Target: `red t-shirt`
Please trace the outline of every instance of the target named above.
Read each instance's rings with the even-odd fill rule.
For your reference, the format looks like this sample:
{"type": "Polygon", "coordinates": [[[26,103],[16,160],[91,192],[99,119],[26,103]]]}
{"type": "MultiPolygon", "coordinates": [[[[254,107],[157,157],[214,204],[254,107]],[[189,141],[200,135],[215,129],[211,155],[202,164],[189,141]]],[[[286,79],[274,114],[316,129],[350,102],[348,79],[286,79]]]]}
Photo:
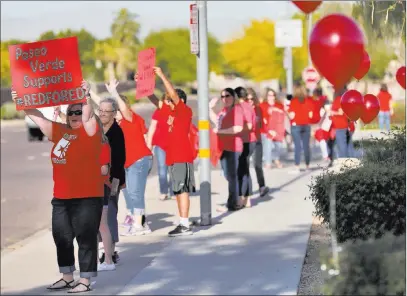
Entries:
{"type": "Polygon", "coordinates": [[[323,107],[326,100],[327,99],[326,96],[321,96],[317,98],[312,98],[314,97],[306,98],[310,101],[312,108],[312,116],[310,120],[311,125],[312,124],[316,124],[320,122],[321,118],[320,111],[321,113],[321,108],[323,107]]]}
{"type": "MultiPolygon", "coordinates": [[[[221,111],[219,115],[221,124],[219,129],[226,129],[230,128],[234,126],[239,126],[243,127],[244,123],[245,123],[244,114],[243,108],[237,103],[232,109],[228,111],[225,109],[221,111]]],[[[220,149],[223,151],[238,152],[243,152],[243,140],[240,134],[233,135],[219,134],[220,149]]]]}
{"type": "Polygon", "coordinates": [[[254,109],[256,117],[255,118],[255,136],[257,141],[260,141],[261,139],[261,133],[263,129],[264,124],[263,123],[263,112],[260,107],[261,106],[255,106],[254,109]]]}
{"type": "Polygon", "coordinates": [[[291,124],[294,125],[309,125],[310,123],[309,112],[311,112],[313,108],[313,107],[309,100],[307,99],[303,99],[305,100],[301,103],[298,98],[292,98],[290,103],[288,112],[293,112],[295,113],[295,117],[291,120],[291,124]]]}
{"type": "Polygon", "coordinates": [[[378,99],[380,104],[380,111],[385,112],[389,112],[391,108],[390,103],[392,97],[390,93],[386,91],[380,91],[378,95],[377,96],[378,99]]]}
{"type": "MultiPolygon", "coordinates": [[[[333,115],[332,117],[331,115],[333,128],[338,129],[344,129],[348,128],[349,124],[347,116],[344,114],[340,115],[333,115]]],[[[331,110],[337,112],[340,108],[341,110],[341,96],[338,96],[334,99],[331,110]]]]}
{"type": "Polygon", "coordinates": [[[167,166],[173,165],[175,163],[193,163],[194,157],[193,148],[189,137],[191,129],[192,118],[193,114],[191,108],[185,104],[180,100],[173,110],[165,104],[161,107],[160,112],[163,113],[159,116],[164,116],[166,119],[168,131],[168,143],[166,151],[166,162],[167,166]]]}
{"type": "Polygon", "coordinates": [[[151,156],[152,154],[150,150],[147,146],[145,140],[144,135],[147,131],[145,124],[144,119],[132,111],[132,122],[128,121],[123,117],[119,124],[122,129],[124,135],[125,141],[126,160],[125,164],[125,168],[129,167],[137,161],[146,156],[151,156]]]}
{"type": "Polygon", "coordinates": [[[240,105],[244,112],[244,114],[245,120],[247,124],[252,124],[252,129],[251,127],[250,131],[245,123],[243,131],[241,134],[242,140],[243,138],[244,143],[249,143],[258,141],[257,140],[255,131],[256,119],[256,114],[252,106],[247,102],[241,102],[240,105]]]}
{"type": "Polygon", "coordinates": [[[52,122],[52,138],[51,140],[54,144],[51,151],[51,162],[53,166],[54,197],[60,199],[67,199],[93,197],[104,197],[104,180],[101,176],[101,164],[105,160],[101,154],[102,150],[102,141],[99,129],[94,136],[89,137],[83,127],[76,129],[72,129],[63,124],[52,122]]]}
{"type": "Polygon", "coordinates": [[[153,136],[152,143],[153,146],[157,146],[164,150],[165,150],[166,147],[168,142],[168,128],[166,120],[168,120],[167,119],[159,109],[157,109],[153,114],[152,119],[157,121],[156,131],[155,132],[153,136]]]}
{"type": "Polygon", "coordinates": [[[190,132],[189,137],[192,149],[193,155],[193,156],[194,161],[197,157],[199,153],[199,131],[197,127],[193,124],[191,122],[190,132]]]}
{"type": "Polygon", "coordinates": [[[268,112],[269,105],[267,101],[263,101],[259,106],[262,114],[262,124],[261,133],[263,134],[267,134],[267,128],[266,130],[268,116],[267,112],[268,112]],[[265,122],[264,123],[264,118],[267,121],[265,122]]]}

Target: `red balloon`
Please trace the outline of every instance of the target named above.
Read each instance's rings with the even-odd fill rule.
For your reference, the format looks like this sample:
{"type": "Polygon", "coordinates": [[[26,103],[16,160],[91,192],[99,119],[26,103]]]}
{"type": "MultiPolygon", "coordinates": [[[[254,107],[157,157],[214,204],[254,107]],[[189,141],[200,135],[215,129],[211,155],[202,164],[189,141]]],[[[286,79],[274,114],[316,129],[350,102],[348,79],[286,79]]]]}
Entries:
{"type": "Polygon", "coordinates": [[[380,110],[380,104],[378,98],[374,95],[370,94],[366,94],[363,99],[363,109],[362,114],[360,118],[363,122],[365,124],[367,124],[371,122],[375,119],[378,114],[380,110]]]}
{"type": "Polygon", "coordinates": [[[364,41],[363,34],[358,25],[350,18],[341,14],[332,14],[323,18],[315,25],[310,37],[309,45],[311,58],[314,65],[321,75],[325,77],[336,89],[340,89],[351,79],[358,69],[363,57],[364,47],[364,41]]]}
{"type": "Polygon", "coordinates": [[[365,50],[364,52],[363,58],[362,60],[357,71],[354,75],[354,77],[358,80],[362,79],[368,72],[370,68],[371,63],[370,58],[367,52],[365,50]]]}
{"type": "Polygon", "coordinates": [[[306,14],[308,14],[316,10],[318,6],[323,2],[321,1],[292,1],[298,8],[306,14]]]}
{"type": "Polygon", "coordinates": [[[406,89],[406,67],[404,66],[399,68],[396,74],[396,78],[399,84],[405,89],[406,89]]]}
{"type": "Polygon", "coordinates": [[[349,90],[342,95],[341,100],[341,108],[343,111],[351,121],[355,121],[359,119],[362,114],[364,106],[364,102],[363,97],[358,91],[354,90],[349,90]]]}

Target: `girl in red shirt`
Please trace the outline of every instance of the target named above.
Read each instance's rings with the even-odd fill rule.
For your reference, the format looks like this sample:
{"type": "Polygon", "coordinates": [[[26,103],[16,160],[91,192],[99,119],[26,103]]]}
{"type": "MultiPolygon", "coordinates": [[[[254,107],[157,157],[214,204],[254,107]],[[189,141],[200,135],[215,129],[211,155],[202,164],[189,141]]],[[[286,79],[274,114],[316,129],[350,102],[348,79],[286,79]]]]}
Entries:
{"type": "Polygon", "coordinates": [[[131,110],[130,104],[125,96],[121,95],[117,92],[118,81],[114,80],[106,85],[108,92],[117,100],[122,119],[119,124],[123,132],[125,140],[126,161],[124,166],[125,168],[126,191],[131,205],[127,205],[130,210],[128,214],[133,216],[132,222],[131,226],[126,228],[125,232],[121,235],[128,236],[143,235],[151,233],[151,230],[146,222],[145,201],[145,193],[147,178],[151,169],[152,163],[152,153],[146,143],[144,136],[147,132],[145,125],[144,119],[131,110]]]}
{"type": "Polygon", "coordinates": [[[255,145],[254,153],[253,158],[254,156],[254,165],[259,187],[260,196],[264,196],[268,193],[269,189],[265,184],[264,174],[263,169],[262,163],[263,157],[263,148],[261,136],[261,131],[263,127],[263,116],[262,111],[260,107],[260,103],[257,97],[257,95],[253,88],[247,88],[248,97],[247,95],[247,101],[251,106],[254,110],[256,115],[256,123],[254,127],[257,140],[255,145]]]}
{"type": "Polygon", "coordinates": [[[213,111],[213,107],[218,103],[212,99],[210,109],[210,118],[215,127],[213,130],[218,136],[219,147],[222,151],[221,160],[221,164],[224,175],[228,182],[228,191],[229,193],[226,207],[217,208],[217,210],[222,212],[227,211],[234,211],[242,208],[241,201],[239,195],[239,184],[237,171],[238,171],[239,158],[243,151],[243,140],[240,135],[243,129],[245,122],[243,109],[239,104],[235,94],[234,90],[230,88],[226,88],[221,93],[221,97],[223,109],[217,114],[213,111]]]}
{"type": "Polygon", "coordinates": [[[306,168],[309,169],[310,159],[310,134],[311,136],[310,120],[313,116],[312,107],[311,103],[306,99],[307,95],[307,89],[302,85],[296,83],[294,90],[293,97],[288,108],[288,113],[291,120],[291,133],[293,138],[294,144],[295,160],[296,172],[300,172],[301,149],[303,150],[305,159],[306,168]]]}
{"type": "Polygon", "coordinates": [[[377,95],[380,105],[380,111],[378,116],[379,122],[379,127],[381,130],[385,130],[390,131],[390,121],[391,117],[394,113],[392,105],[392,96],[388,91],[387,85],[382,83],[379,94],[377,95]]]}
{"type": "MultiPolygon", "coordinates": [[[[105,161],[101,162],[102,144],[102,137],[103,131],[99,128],[89,100],[90,85],[83,80],[82,87],[88,100],[84,103],[69,105],[67,109],[67,123],[63,124],[50,121],[37,109],[28,109],[24,112],[37,124],[45,136],[54,143],[51,154],[51,160],[53,167],[54,191],[52,219],[52,231],[57,251],[57,258],[60,271],[63,275],[61,279],[50,286],[48,290],[59,290],[70,289],[70,293],[90,291],[90,278],[97,276],[98,247],[97,242],[97,236],[102,213],[104,190],[104,179],[101,175],[101,166],[106,165],[105,161]],[[74,246],[73,241],[75,237],[79,247],[80,280],[74,285],[73,272],[75,268],[74,246]]],[[[12,92],[13,101],[17,99],[17,93],[12,92]]]]}

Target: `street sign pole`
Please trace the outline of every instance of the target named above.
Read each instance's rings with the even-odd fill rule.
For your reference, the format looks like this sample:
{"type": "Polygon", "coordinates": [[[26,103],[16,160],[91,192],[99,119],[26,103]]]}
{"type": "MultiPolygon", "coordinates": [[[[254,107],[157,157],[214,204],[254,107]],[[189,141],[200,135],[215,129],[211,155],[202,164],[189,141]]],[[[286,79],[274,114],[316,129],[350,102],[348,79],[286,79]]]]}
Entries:
{"type": "Polygon", "coordinates": [[[308,31],[307,37],[308,47],[307,45],[308,51],[308,66],[310,66],[311,68],[312,64],[310,50],[310,45],[309,47],[311,31],[312,27],[312,13],[310,13],[307,15],[308,19],[308,23],[307,27],[308,31]]]}
{"type": "Polygon", "coordinates": [[[293,72],[292,53],[292,48],[290,47],[286,47],[285,50],[285,56],[286,60],[285,65],[286,72],[287,90],[287,94],[293,94],[293,72]]]}
{"type": "Polygon", "coordinates": [[[198,116],[199,120],[198,124],[199,134],[199,139],[200,179],[200,186],[199,190],[200,194],[200,206],[201,216],[200,223],[202,226],[211,225],[211,220],[212,216],[211,211],[211,171],[210,162],[209,117],[209,77],[208,54],[207,19],[207,1],[197,1],[199,37],[199,52],[197,56],[197,69],[198,91],[198,116]]]}

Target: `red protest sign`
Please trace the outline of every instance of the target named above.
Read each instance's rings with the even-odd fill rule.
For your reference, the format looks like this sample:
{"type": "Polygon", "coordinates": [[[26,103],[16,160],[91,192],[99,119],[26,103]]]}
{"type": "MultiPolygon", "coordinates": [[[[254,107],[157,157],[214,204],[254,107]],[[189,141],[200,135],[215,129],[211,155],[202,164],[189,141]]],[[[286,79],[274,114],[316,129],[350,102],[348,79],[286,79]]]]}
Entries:
{"type": "Polygon", "coordinates": [[[145,50],[140,51],[138,55],[138,77],[136,87],[136,99],[138,99],[154,94],[155,84],[155,76],[153,68],[155,67],[156,53],[156,48],[150,48],[145,50]]]}
{"type": "Polygon", "coordinates": [[[82,76],[77,38],[75,37],[66,38],[8,46],[9,52],[10,66],[13,89],[16,91],[19,98],[16,102],[17,110],[29,109],[77,103],[82,102],[86,100],[84,91],[81,87],[82,76]]]}
{"type": "Polygon", "coordinates": [[[268,135],[271,139],[278,142],[282,142],[284,140],[285,132],[285,127],[284,123],[285,115],[283,112],[275,111],[273,111],[270,118],[268,122],[267,130],[270,131],[275,131],[276,134],[273,138],[269,133],[268,135]]]}

